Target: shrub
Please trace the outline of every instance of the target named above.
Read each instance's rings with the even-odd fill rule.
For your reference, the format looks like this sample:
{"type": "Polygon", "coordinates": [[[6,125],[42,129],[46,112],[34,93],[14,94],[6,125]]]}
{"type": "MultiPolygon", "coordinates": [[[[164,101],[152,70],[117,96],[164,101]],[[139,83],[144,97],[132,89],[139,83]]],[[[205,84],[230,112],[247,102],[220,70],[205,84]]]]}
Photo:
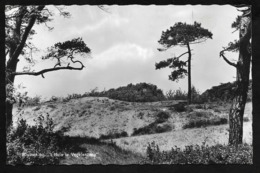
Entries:
{"type": "Polygon", "coordinates": [[[120,133],[114,133],[110,132],[109,134],[105,135],[102,134],[99,139],[102,140],[111,139],[124,137],[128,137],[128,136],[127,132],[124,131],[120,133]]]}
{"type": "Polygon", "coordinates": [[[144,113],[143,112],[139,112],[137,116],[138,118],[143,119],[144,113]]]}
{"type": "Polygon", "coordinates": [[[159,124],[165,122],[171,116],[168,113],[164,112],[160,112],[155,116],[157,117],[155,121],[152,123],[146,126],[142,127],[138,129],[134,128],[134,132],[133,130],[132,136],[136,136],[140,135],[151,134],[161,133],[171,131],[174,127],[168,124],[159,124]]]}
{"type": "Polygon", "coordinates": [[[252,164],[253,153],[252,149],[252,145],[244,144],[236,146],[238,147],[232,146],[222,145],[218,144],[210,147],[205,144],[201,146],[197,145],[193,146],[186,146],[184,150],[176,147],[169,151],[160,151],[159,147],[153,142],[150,144],[149,142],[146,152],[147,156],[143,163],[158,164],[252,164]]]}
{"type": "Polygon", "coordinates": [[[25,103],[27,106],[35,106],[40,104],[41,100],[41,96],[36,96],[32,97],[27,97],[25,103]]]}
{"type": "Polygon", "coordinates": [[[128,84],[127,86],[116,88],[118,89],[111,89],[107,91],[106,92],[106,96],[112,99],[115,99],[123,101],[136,102],[149,102],[165,100],[162,90],[158,89],[156,85],[144,83],[139,83],[135,85],[131,84],[128,84]]]}
{"type": "Polygon", "coordinates": [[[61,131],[53,132],[54,125],[52,120],[47,113],[46,119],[41,115],[37,118],[35,126],[31,126],[27,125],[26,121],[21,118],[18,122],[17,128],[11,128],[7,135],[7,164],[58,164],[60,157],[58,156],[53,156],[53,152],[54,153],[60,152],[63,145],[62,136],[63,135],[61,131]]]}
{"type": "Polygon", "coordinates": [[[174,106],[174,110],[178,112],[182,112],[186,111],[186,108],[184,103],[179,103],[175,105],[174,106]]]}
{"type": "Polygon", "coordinates": [[[209,118],[207,117],[208,115],[204,113],[198,112],[197,111],[195,115],[198,117],[194,117],[190,119],[189,119],[188,123],[186,123],[183,127],[183,129],[192,128],[197,128],[204,127],[212,125],[216,125],[227,124],[228,122],[229,121],[225,118],[221,118],[217,117],[209,118]]]}
{"type": "Polygon", "coordinates": [[[161,133],[171,131],[172,130],[172,126],[168,124],[158,124],[156,128],[155,129],[156,134],[157,133],[161,133]]]}
{"type": "Polygon", "coordinates": [[[117,108],[115,106],[111,106],[110,109],[110,111],[113,111],[117,108]]]}
{"type": "Polygon", "coordinates": [[[170,116],[171,115],[167,112],[161,111],[158,113],[157,112],[156,119],[156,123],[162,123],[168,120],[170,116]]]}
{"type": "Polygon", "coordinates": [[[152,123],[146,126],[142,127],[138,129],[134,128],[134,130],[132,134],[132,136],[136,136],[148,134],[152,134],[161,133],[165,132],[170,131],[174,128],[173,127],[167,124],[158,124],[155,122],[152,123]]]}

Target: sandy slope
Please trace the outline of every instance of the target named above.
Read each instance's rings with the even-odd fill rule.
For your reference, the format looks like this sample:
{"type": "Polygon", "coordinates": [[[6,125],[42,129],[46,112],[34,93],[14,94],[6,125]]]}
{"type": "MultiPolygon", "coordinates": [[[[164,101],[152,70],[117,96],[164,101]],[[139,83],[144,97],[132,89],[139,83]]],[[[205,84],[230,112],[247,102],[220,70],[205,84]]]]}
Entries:
{"type": "MultiPolygon", "coordinates": [[[[145,154],[148,143],[155,142],[159,146],[161,150],[171,150],[171,148],[176,146],[183,149],[188,145],[200,145],[204,143],[209,146],[217,144],[228,144],[228,129],[229,127],[227,123],[226,125],[212,126],[201,128],[188,129],[182,130],[178,130],[170,132],[159,134],[146,135],[135,137],[129,137],[117,139],[114,139],[117,145],[121,146],[122,148],[134,151],[140,153],[145,154]]],[[[249,117],[250,121],[248,122],[244,122],[243,135],[243,142],[250,144],[252,144],[252,103],[247,103],[245,110],[245,117],[249,117]]]]}
{"type": "MultiPolygon", "coordinates": [[[[164,106],[169,105],[174,103],[172,102],[134,103],[114,100],[103,97],[87,97],[79,99],[73,99],[68,102],[63,102],[59,103],[55,102],[51,102],[38,106],[24,108],[21,110],[14,108],[13,112],[14,116],[14,126],[19,117],[25,118],[30,125],[35,123],[33,120],[40,114],[46,116],[47,112],[53,120],[55,124],[55,131],[63,127],[70,127],[70,129],[67,133],[67,135],[76,136],[89,136],[98,137],[102,134],[112,133],[126,131],[130,137],[134,128],[139,128],[154,122],[156,113],[160,111],[165,111],[170,112],[171,116],[167,123],[175,127],[173,131],[166,133],[114,139],[117,144],[122,147],[137,152],[144,153],[148,142],[154,141],[159,145],[162,150],[168,150],[175,146],[175,145],[182,148],[187,145],[203,144],[201,143],[206,141],[206,144],[211,145],[218,143],[227,143],[228,137],[228,125],[212,126],[211,127],[182,130],[182,126],[187,120],[186,113],[178,113],[170,111],[164,106]]],[[[249,117],[250,121],[244,123],[244,141],[248,143],[252,143],[252,104],[248,103],[246,106],[245,116],[249,117]]],[[[225,116],[229,115],[225,111],[215,112],[209,109],[216,116],[225,116]]]]}

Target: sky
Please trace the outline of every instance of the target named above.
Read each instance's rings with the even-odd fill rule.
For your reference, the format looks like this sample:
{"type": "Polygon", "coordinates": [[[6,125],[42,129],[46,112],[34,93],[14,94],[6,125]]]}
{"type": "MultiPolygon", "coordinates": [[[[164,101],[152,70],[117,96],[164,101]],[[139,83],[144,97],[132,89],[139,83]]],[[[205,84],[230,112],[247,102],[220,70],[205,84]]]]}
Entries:
{"type": "MultiPolygon", "coordinates": [[[[119,6],[115,5],[111,6],[105,6],[105,12],[96,6],[74,6],[66,6],[65,10],[71,13],[71,18],[65,18],[59,15],[57,9],[52,6],[47,7],[55,14],[53,20],[48,25],[55,28],[51,31],[44,25],[35,25],[34,28],[37,34],[31,40],[40,51],[33,54],[38,63],[32,68],[36,71],[46,68],[50,68],[55,65],[56,61],[43,61],[40,57],[46,52],[47,48],[58,42],[62,42],[76,38],[81,37],[91,50],[91,54],[79,58],[85,66],[84,70],[78,71],[65,70],[45,73],[45,78],[38,76],[16,76],[15,85],[22,84],[28,92],[28,96],[40,96],[47,98],[54,96],[59,97],[74,93],[82,94],[98,87],[99,91],[125,86],[130,83],[136,84],[142,82],[154,84],[165,92],[171,89],[174,90],[181,88],[183,91],[187,91],[187,77],[176,82],[168,80],[168,76],[173,69],[166,68],[155,71],[155,64],[170,57],[177,56],[187,51],[187,47],[175,47],[163,52],[156,50],[162,46],[157,42],[161,36],[162,32],[174,25],[177,22],[185,22],[190,24],[195,21],[201,23],[201,26],[209,30],[213,33],[213,39],[208,40],[203,43],[192,45],[191,79],[192,83],[201,93],[208,89],[221,83],[231,82],[235,80],[236,73],[235,68],[227,64],[223,59],[219,57],[219,52],[231,41],[238,39],[238,32],[232,33],[235,30],[231,28],[231,24],[240,13],[234,7],[227,5],[222,6],[218,5],[203,6],[199,5],[194,6],[188,5],[184,6],[176,5],[161,6],[155,5],[144,6],[138,5],[119,6]]],[[[227,53],[226,56],[231,60],[237,60],[239,53],[227,53]]],[[[19,63],[17,71],[22,71],[26,64],[22,59],[19,63]]],[[[184,55],[183,60],[188,59],[184,55]]]]}

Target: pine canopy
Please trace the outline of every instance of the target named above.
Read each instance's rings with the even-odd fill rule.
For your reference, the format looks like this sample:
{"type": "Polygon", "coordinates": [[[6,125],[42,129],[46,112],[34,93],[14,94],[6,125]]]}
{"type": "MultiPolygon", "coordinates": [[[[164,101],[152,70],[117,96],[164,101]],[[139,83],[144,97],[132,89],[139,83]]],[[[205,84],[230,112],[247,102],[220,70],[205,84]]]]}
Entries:
{"type": "Polygon", "coordinates": [[[212,38],[212,33],[207,29],[202,28],[200,23],[194,22],[194,24],[188,24],[180,22],[176,23],[176,24],[165,31],[163,31],[160,39],[158,42],[165,48],[167,49],[173,46],[180,45],[187,45],[187,43],[191,44],[198,43],[202,42],[209,38],[213,39],[212,38]]]}

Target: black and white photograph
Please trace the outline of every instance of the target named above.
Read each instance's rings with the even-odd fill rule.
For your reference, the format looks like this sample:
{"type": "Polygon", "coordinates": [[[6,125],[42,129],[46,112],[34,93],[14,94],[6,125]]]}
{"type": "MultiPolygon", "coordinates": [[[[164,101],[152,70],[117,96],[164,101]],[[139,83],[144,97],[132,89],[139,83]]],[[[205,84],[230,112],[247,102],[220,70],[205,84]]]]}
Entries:
{"type": "Polygon", "coordinates": [[[5,104],[7,165],[136,165],[217,164],[253,164],[253,121],[252,112],[253,98],[252,85],[254,81],[252,77],[252,22],[251,5],[242,4],[210,5],[141,5],[135,4],[127,5],[11,5],[5,4],[5,83],[6,97],[5,104]]]}

